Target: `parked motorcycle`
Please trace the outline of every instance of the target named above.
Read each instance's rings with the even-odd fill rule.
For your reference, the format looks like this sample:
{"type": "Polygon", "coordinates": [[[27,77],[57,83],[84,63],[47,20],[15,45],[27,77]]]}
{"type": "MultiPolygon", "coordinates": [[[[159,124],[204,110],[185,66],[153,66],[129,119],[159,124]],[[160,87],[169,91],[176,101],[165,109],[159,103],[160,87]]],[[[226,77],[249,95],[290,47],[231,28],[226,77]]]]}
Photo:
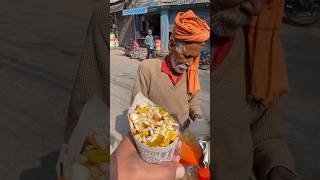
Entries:
{"type": "Polygon", "coordinates": [[[285,3],[285,11],[284,22],[291,25],[300,26],[308,26],[317,23],[320,19],[320,0],[286,0],[285,3]]]}
{"type": "Polygon", "coordinates": [[[140,48],[138,44],[135,40],[131,39],[130,40],[130,41],[125,44],[125,51],[124,51],[126,56],[130,57],[134,59],[138,59],[140,56],[140,48]]]}
{"type": "Polygon", "coordinates": [[[200,69],[204,70],[208,70],[210,67],[210,54],[208,50],[203,50],[200,55],[199,68],[200,69]]]}

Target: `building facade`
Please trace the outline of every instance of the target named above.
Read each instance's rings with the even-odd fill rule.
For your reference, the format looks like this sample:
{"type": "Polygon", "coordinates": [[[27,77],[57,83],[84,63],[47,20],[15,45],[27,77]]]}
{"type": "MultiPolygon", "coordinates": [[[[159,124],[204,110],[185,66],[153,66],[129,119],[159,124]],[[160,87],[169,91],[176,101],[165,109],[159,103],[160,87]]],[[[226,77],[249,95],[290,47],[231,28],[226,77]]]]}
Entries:
{"type": "MultiPolygon", "coordinates": [[[[133,38],[139,42],[139,44],[143,46],[144,38],[147,34],[148,29],[152,29],[155,39],[160,39],[160,50],[162,54],[168,53],[168,44],[172,30],[175,18],[178,12],[190,10],[190,9],[194,11],[201,19],[208,20],[209,25],[210,9],[210,0],[137,0],[132,2],[131,6],[123,7],[122,14],[123,18],[119,18],[118,19],[119,15],[117,15],[117,20],[118,26],[119,31],[124,28],[119,26],[125,26],[126,31],[119,33],[119,41],[128,39],[133,38]],[[132,32],[126,28],[133,28],[132,32]],[[127,36],[127,38],[121,37],[122,36],[127,36]]],[[[122,45],[122,42],[119,43],[122,45]]]]}

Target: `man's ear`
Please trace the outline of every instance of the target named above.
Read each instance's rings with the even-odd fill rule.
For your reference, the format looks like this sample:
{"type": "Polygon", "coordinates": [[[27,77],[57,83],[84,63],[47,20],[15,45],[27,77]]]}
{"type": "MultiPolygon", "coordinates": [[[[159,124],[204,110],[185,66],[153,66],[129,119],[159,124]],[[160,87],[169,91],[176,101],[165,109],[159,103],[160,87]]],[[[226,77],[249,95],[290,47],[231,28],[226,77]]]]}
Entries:
{"type": "Polygon", "coordinates": [[[172,37],[169,41],[169,45],[168,46],[169,50],[173,50],[175,46],[175,41],[172,37]]]}

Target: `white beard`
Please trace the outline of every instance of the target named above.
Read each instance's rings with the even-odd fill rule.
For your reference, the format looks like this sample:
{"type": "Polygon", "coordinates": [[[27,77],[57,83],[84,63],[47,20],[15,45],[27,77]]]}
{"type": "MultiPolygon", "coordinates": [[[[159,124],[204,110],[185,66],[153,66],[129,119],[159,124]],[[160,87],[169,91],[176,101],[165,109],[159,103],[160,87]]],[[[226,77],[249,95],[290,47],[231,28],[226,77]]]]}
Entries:
{"type": "Polygon", "coordinates": [[[175,60],[172,60],[175,58],[170,58],[170,60],[173,70],[177,73],[181,74],[185,72],[187,69],[188,71],[188,66],[185,64],[179,64],[178,66],[175,60]]]}

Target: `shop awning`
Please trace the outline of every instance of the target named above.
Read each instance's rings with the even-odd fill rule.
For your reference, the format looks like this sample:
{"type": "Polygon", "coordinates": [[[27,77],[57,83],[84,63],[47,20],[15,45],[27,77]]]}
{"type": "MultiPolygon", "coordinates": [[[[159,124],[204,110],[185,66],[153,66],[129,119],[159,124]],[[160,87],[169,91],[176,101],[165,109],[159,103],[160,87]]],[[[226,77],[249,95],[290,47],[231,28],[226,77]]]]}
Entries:
{"type": "Polygon", "coordinates": [[[123,14],[122,14],[123,16],[130,15],[144,14],[148,13],[147,12],[148,7],[138,7],[140,8],[130,9],[123,10],[123,14]]]}
{"type": "Polygon", "coordinates": [[[139,7],[155,7],[160,6],[160,0],[135,0],[134,5],[134,7],[138,8],[139,7]]]}
{"type": "Polygon", "coordinates": [[[160,6],[161,4],[161,6],[174,5],[180,5],[195,4],[210,3],[210,0],[161,0],[160,6]]]}
{"type": "Polygon", "coordinates": [[[122,11],[123,10],[124,2],[120,2],[122,3],[118,3],[113,5],[110,4],[110,12],[111,14],[115,12],[122,11]]]}

